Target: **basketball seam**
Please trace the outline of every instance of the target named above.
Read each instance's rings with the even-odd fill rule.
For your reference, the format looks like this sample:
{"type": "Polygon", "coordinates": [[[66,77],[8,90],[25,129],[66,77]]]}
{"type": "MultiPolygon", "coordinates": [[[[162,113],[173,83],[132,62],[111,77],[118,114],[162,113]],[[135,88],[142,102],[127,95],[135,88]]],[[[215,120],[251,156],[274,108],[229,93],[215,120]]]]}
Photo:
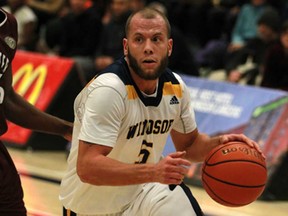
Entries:
{"type": "Polygon", "coordinates": [[[204,179],[202,179],[207,188],[209,188],[210,192],[214,194],[213,195],[219,199],[220,200],[221,200],[226,203],[234,206],[235,205],[239,206],[243,206],[251,203],[252,202],[244,203],[239,204],[241,203],[237,203],[229,202],[225,200],[216,194],[210,187],[206,182],[204,179]]]}
{"type": "Polygon", "coordinates": [[[208,166],[212,166],[221,164],[231,162],[244,162],[253,163],[258,165],[262,167],[266,170],[268,170],[265,168],[267,167],[262,164],[254,161],[248,160],[236,159],[238,160],[227,160],[215,163],[210,163],[206,162],[205,165],[208,166]]]}
{"type": "MultiPolygon", "coordinates": [[[[255,186],[249,185],[242,185],[229,182],[222,180],[210,175],[206,172],[203,170],[203,173],[213,179],[226,184],[239,187],[248,188],[257,188],[262,187],[266,185],[266,183],[259,185],[253,185],[255,186]]],[[[202,180],[205,182],[204,178],[202,176],[202,180]]]]}
{"type": "MultiPolygon", "coordinates": [[[[207,159],[206,157],[205,163],[209,163],[208,162],[217,152],[223,148],[234,144],[234,142],[231,142],[233,143],[219,145],[218,148],[219,149],[217,149],[212,153],[211,154],[207,159]]],[[[258,163],[256,162],[254,162],[265,168],[266,171],[266,166],[258,163]]],[[[243,143],[242,143],[241,145],[247,145],[243,143]]]]}

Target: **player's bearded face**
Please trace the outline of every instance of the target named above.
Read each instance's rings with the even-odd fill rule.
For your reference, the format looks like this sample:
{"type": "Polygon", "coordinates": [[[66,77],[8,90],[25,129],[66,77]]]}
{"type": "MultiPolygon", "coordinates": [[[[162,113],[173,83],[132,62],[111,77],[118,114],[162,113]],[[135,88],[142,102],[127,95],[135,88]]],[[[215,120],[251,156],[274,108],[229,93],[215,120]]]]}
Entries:
{"type": "Polygon", "coordinates": [[[134,71],[137,75],[143,79],[148,80],[154,80],[160,77],[164,72],[168,64],[168,54],[164,57],[161,59],[160,64],[159,66],[155,68],[153,72],[145,72],[145,71],[137,61],[137,60],[128,50],[127,56],[130,66],[134,71]]]}

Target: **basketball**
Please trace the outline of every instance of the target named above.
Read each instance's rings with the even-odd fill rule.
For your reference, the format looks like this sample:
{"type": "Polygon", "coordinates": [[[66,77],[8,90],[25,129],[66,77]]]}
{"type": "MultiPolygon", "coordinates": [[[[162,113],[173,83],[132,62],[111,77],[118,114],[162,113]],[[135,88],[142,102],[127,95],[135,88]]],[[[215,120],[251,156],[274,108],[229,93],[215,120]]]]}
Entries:
{"type": "Polygon", "coordinates": [[[205,160],[202,167],[202,181],[204,189],[213,200],[222,205],[232,207],[238,207],[246,205],[256,200],[264,190],[267,179],[267,172],[265,160],[259,152],[255,149],[242,142],[231,142],[216,147],[210,151],[205,160]]]}

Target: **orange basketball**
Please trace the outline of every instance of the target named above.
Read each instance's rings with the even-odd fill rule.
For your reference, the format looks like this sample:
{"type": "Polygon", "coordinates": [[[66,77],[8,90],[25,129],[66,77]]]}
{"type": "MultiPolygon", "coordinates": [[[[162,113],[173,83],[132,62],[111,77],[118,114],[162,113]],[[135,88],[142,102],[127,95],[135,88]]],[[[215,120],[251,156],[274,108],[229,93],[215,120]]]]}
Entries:
{"type": "Polygon", "coordinates": [[[264,190],[267,179],[267,172],[265,160],[257,150],[242,142],[231,142],[226,144],[218,146],[209,152],[203,164],[202,171],[202,179],[203,187],[212,199],[223,205],[233,207],[237,207],[246,205],[256,200],[264,190]]]}

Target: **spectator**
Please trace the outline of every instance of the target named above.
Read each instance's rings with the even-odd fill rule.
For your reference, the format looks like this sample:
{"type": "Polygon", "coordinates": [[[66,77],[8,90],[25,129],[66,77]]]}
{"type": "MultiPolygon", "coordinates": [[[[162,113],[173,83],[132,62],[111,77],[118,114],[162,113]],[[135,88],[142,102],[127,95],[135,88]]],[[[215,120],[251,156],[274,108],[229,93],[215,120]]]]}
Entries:
{"type": "Polygon", "coordinates": [[[110,20],[111,19],[110,4],[111,0],[92,0],[92,6],[91,4],[92,9],[94,9],[96,13],[98,13],[100,15],[102,23],[102,25],[106,25],[110,20]]]}
{"type": "Polygon", "coordinates": [[[221,39],[221,38],[226,40],[229,41],[231,40],[231,35],[233,27],[234,26],[241,7],[247,1],[231,0],[211,0],[212,4],[211,8],[209,8],[207,12],[206,23],[207,41],[205,44],[209,41],[212,40],[221,39]]]}
{"type": "Polygon", "coordinates": [[[227,80],[231,82],[239,82],[241,79],[243,83],[255,85],[256,80],[255,80],[259,72],[259,68],[263,66],[266,50],[278,41],[279,35],[279,31],[281,24],[281,19],[277,10],[270,8],[265,10],[265,11],[259,19],[257,25],[258,35],[252,39],[247,42],[245,46],[236,51],[227,59],[226,70],[228,74],[227,80]],[[238,67],[243,66],[245,67],[238,67]]]}
{"type": "Polygon", "coordinates": [[[145,1],[147,0],[130,0],[130,10],[133,11],[137,11],[144,8],[145,7],[147,2],[145,1]]]}
{"type": "Polygon", "coordinates": [[[102,24],[100,15],[96,13],[94,9],[86,6],[87,0],[70,0],[70,12],[62,17],[52,21],[47,25],[46,38],[47,44],[49,48],[53,50],[55,54],[66,57],[70,57],[74,59],[77,67],[81,73],[84,83],[91,79],[95,74],[95,69],[93,61],[94,53],[98,46],[102,29],[102,24]]]}
{"type": "Polygon", "coordinates": [[[242,6],[238,15],[237,18],[234,28],[233,27],[231,42],[228,47],[228,52],[232,52],[244,46],[246,42],[250,39],[254,38],[257,34],[257,22],[259,18],[267,7],[266,0],[251,0],[250,3],[247,3],[242,6]]]}
{"type": "MultiPolygon", "coordinates": [[[[171,24],[171,38],[172,38],[174,42],[173,51],[170,57],[169,56],[169,61],[168,66],[174,71],[188,75],[199,76],[199,71],[194,59],[194,56],[190,48],[189,44],[184,35],[177,26],[171,24]]],[[[148,5],[148,6],[157,10],[161,12],[167,16],[167,10],[164,4],[163,4],[159,2],[153,2],[149,4],[148,5]]]]}
{"type": "Polygon", "coordinates": [[[225,68],[225,63],[227,56],[232,55],[236,51],[241,48],[250,40],[257,36],[257,22],[259,18],[268,7],[268,4],[266,4],[266,0],[250,0],[250,2],[242,5],[239,13],[237,16],[236,22],[233,28],[231,40],[227,40],[222,38],[209,41],[204,47],[198,50],[195,54],[197,63],[199,67],[206,68],[210,70],[216,70],[225,68]]]}
{"type": "Polygon", "coordinates": [[[38,24],[38,31],[42,26],[46,27],[44,26],[51,20],[57,17],[59,15],[58,14],[64,6],[66,2],[66,0],[28,0],[26,1],[28,6],[31,7],[37,16],[39,21],[38,24]]]}
{"type": "Polygon", "coordinates": [[[192,1],[194,0],[182,0],[178,1],[169,1],[169,6],[170,10],[168,10],[168,16],[171,21],[171,23],[178,27],[183,33],[188,40],[189,43],[194,50],[198,50],[200,48],[206,43],[207,39],[207,35],[205,22],[206,22],[205,18],[208,10],[211,6],[210,0],[192,1]]]}
{"type": "Polygon", "coordinates": [[[122,41],[125,35],[125,24],[127,19],[130,14],[130,9],[129,0],[112,0],[110,7],[112,17],[110,21],[104,27],[102,32],[99,46],[95,53],[95,57],[94,62],[96,69],[96,73],[102,70],[112,63],[116,59],[122,56],[123,52],[122,41]]]}
{"type": "Polygon", "coordinates": [[[261,86],[271,88],[277,89],[281,89],[287,91],[288,91],[288,21],[287,21],[283,23],[280,34],[280,42],[271,47],[267,52],[267,55],[265,61],[261,86]]]}
{"type": "Polygon", "coordinates": [[[7,0],[7,5],[3,6],[2,8],[6,11],[14,15],[18,23],[18,49],[33,51],[35,50],[35,47],[37,39],[36,27],[37,25],[37,18],[34,12],[25,4],[26,0],[7,0]]]}

